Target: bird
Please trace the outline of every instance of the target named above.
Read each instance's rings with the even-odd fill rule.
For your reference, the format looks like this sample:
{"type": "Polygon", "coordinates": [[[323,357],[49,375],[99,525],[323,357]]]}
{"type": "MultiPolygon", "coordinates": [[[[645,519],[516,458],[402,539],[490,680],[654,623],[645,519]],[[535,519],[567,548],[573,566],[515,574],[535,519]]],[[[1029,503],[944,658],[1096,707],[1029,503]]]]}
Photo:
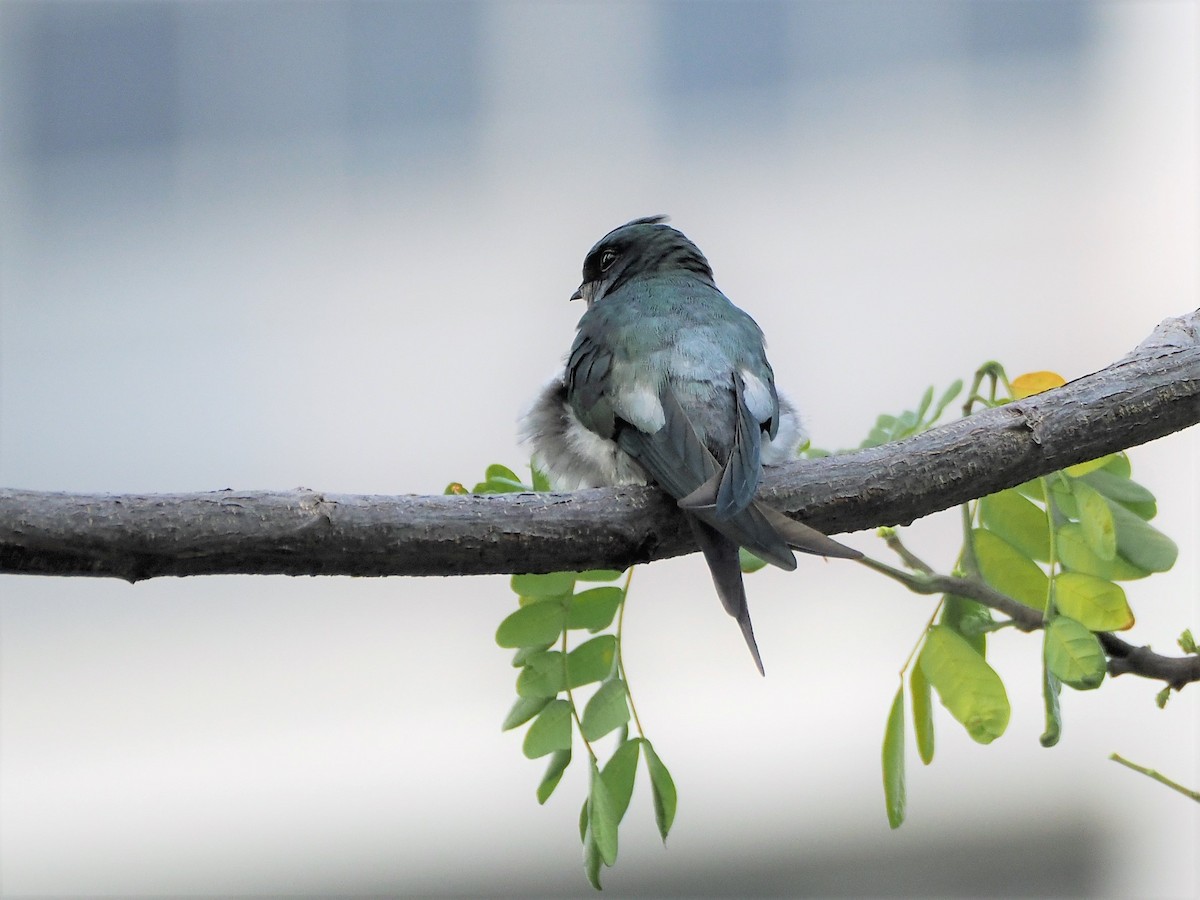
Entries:
{"type": "Polygon", "coordinates": [[[545,385],[519,423],[521,437],[532,449],[533,463],[557,490],[650,483],[670,494],[682,511],[708,564],[722,606],[737,621],[760,674],[766,674],[752,627],[740,565],[739,546],[786,571],[798,567],[793,549],[829,557],[856,558],[862,554],[754,499],[765,467],[792,459],[806,435],[795,405],[777,391],[760,326],[718,289],[709,262],[692,241],[660,215],[635,219],[609,232],[588,251],[583,264],[582,282],[571,298],[586,303],[563,368],[545,385]]]}

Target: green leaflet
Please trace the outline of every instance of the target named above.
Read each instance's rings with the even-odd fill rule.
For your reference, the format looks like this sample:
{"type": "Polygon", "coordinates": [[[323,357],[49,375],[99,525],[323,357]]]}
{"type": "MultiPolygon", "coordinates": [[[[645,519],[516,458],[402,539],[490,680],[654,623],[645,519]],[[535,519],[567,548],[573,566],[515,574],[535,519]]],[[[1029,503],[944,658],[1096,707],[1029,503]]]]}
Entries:
{"type": "Polygon", "coordinates": [[[572,572],[558,572],[543,574],[524,574],[511,576],[511,590],[523,598],[537,598],[558,597],[570,594],[573,590],[576,578],[576,574],[572,572]]]}
{"type": "Polygon", "coordinates": [[[506,731],[524,724],[538,714],[550,701],[550,697],[519,697],[502,723],[502,731],[506,731]]]}
{"type": "Polygon", "coordinates": [[[1115,529],[1113,512],[1109,502],[1106,498],[1084,481],[1078,480],[1070,482],[1077,507],[1079,521],[1087,547],[1100,560],[1111,561],[1115,558],[1117,550],[1117,537],[1115,529]]]}
{"type": "Polygon", "coordinates": [[[1074,688],[1082,690],[1094,689],[1101,684],[1106,673],[1107,660],[1099,641],[1091,631],[1073,619],[1060,615],[1051,620],[1045,629],[1044,650],[1046,668],[1057,679],[1074,688]]]}
{"type": "Polygon", "coordinates": [[[535,466],[531,465],[531,485],[534,492],[550,492],[552,487],[548,478],[542,471],[535,466]]]}
{"type": "Polygon", "coordinates": [[[1043,665],[1043,695],[1045,715],[1045,729],[1039,740],[1042,746],[1048,748],[1056,745],[1059,740],[1062,727],[1059,700],[1060,682],[1050,671],[1048,667],[1043,665]]]}
{"type": "Polygon", "coordinates": [[[1000,537],[1030,558],[1044,562],[1049,560],[1050,545],[1049,528],[1046,512],[1015,490],[1007,490],[982,498],[980,502],[981,518],[987,529],[1000,537]]]}
{"type": "Polygon", "coordinates": [[[1059,574],[1055,579],[1055,599],[1057,608],[1061,614],[1079,622],[1092,631],[1108,631],[1129,629],[1134,623],[1134,616],[1128,604],[1124,590],[1114,583],[1092,575],[1069,571],[1059,574]]]}
{"type": "Polygon", "coordinates": [[[585,629],[594,633],[611,625],[625,592],[620,588],[609,586],[584,590],[571,596],[568,602],[566,622],[566,629],[585,629]]]}
{"type": "Polygon", "coordinates": [[[755,572],[765,567],[768,563],[743,548],[739,548],[739,561],[742,572],[748,574],[755,572]]]}
{"type": "Polygon", "coordinates": [[[547,770],[537,788],[536,796],[539,804],[545,804],[562,778],[563,774],[571,761],[572,756],[571,749],[554,751],[549,764],[547,770]]]}
{"type": "Polygon", "coordinates": [[[618,846],[618,827],[620,818],[617,812],[615,803],[608,788],[597,767],[595,760],[590,759],[590,785],[587,806],[587,817],[588,825],[585,843],[590,839],[596,846],[601,861],[610,868],[616,861],[618,846]]]}
{"type": "Polygon", "coordinates": [[[554,599],[549,599],[525,605],[508,615],[501,623],[496,632],[496,641],[499,646],[506,648],[516,648],[547,645],[553,642],[561,635],[566,619],[566,610],[562,602],[554,599]]]}
{"type": "Polygon", "coordinates": [[[564,655],[559,651],[542,651],[530,655],[526,661],[526,665],[518,675],[516,689],[518,696],[524,698],[553,698],[565,687],[564,655]]]}
{"type": "Polygon", "coordinates": [[[622,820],[628,808],[632,795],[640,752],[641,740],[634,738],[623,742],[617,749],[605,765],[601,773],[609,792],[618,821],[622,820]]]}
{"type": "Polygon", "coordinates": [[[614,581],[620,578],[624,573],[624,571],[618,570],[589,570],[581,572],[575,574],[578,581],[595,582],[605,582],[614,581]]]}
{"type": "Polygon", "coordinates": [[[603,681],[612,673],[616,651],[616,641],[614,636],[606,634],[592,639],[578,646],[567,655],[567,684],[572,689],[586,684],[603,681]]]}
{"type": "Polygon", "coordinates": [[[904,822],[906,803],[904,736],[904,692],[902,684],[897,691],[887,721],[882,750],[882,766],[886,809],[889,824],[892,829],[898,828],[904,822]]]}
{"type": "Polygon", "coordinates": [[[1111,455],[1101,457],[1088,461],[1070,466],[1063,470],[1068,475],[1074,478],[1078,478],[1094,471],[1099,470],[1108,465],[1112,458],[1111,455]]]}
{"type": "Polygon", "coordinates": [[[1107,470],[1100,470],[1088,474],[1081,479],[1107,498],[1120,503],[1144,519],[1153,519],[1157,512],[1155,494],[1127,477],[1120,477],[1107,470]]]}
{"type": "Polygon", "coordinates": [[[1140,579],[1148,576],[1150,572],[1135,566],[1123,557],[1118,546],[1118,553],[1112,561],[1101,560],[1088,547],[1081,526],[1077,523],[1065,523],[1056,530],[1056,545],[1060,561],[1065,569],[1091,575],[1110,581],[1124,581],[1140,579]]]}
{"type": "Polygon", "coordinates": [[[671,775],[648,740],[642,740],[643,752],[651,782],[656,822],[662,839],[665,843],[676,813],[677,803],[677,791],[671,775]]]}
{"type": "Polygon", "coordinates": [[[1165,572],[1173,566],[1178,556],[1178,549],[1174,541],[1119,503],[1109,503],[1114,524],[1117,546],[1121,555],[1133,565],[1151,572],[1165,572]]]}
{"type": "Polygon", "coordinates": [[[630,715],[626,699],[626,689],[624,684],[618,677],[613,677],[603,683],[586,705],[583,713],[581,731],[586,740],[593,741],[624,725],[629,719],[630,715]]]}
{"type": "Polygon", "coordinates": [[[943,597],[943,608],[940,618],[940,623],[949,627],[959,634],[982,656],[986,656],[987,633],[983,629],[994,621],[990,609],[974,600],[946,593],[943,597]]]}
{"type": "Polygon", "coordinates": [[[584,864],[585,874],[592,887],[597,890],[602,890],[600,878],[601,857],[596,843],[591,837],[590,832],[585,831],[584,840],[584,864]]]}
{"type": "Polygon", "coordinates": [[[1026,605],[1039,610],[1045,608],[1048,586],[1047,576],[1030,558],[999,536],[985,529],[974,529],[972,533],[976,558],[984,580],[998,590],[1026,605]]]}
{"type": "Polygon", "coordinates": [[[572,724],[570,706],[566,700],[555,699],[549,702],[537,716],[527,731],[523,744],[523,752],[526,757],[533,759],[561,750],[571,750],[572,724]]]}
{"type": "Polygon", "coordinates": [[[930,629],[918,661],[929,683],[936,689],[943,704],[977,742],[986,744],[1003,734],[1010,718],[1011,708],[1002,682],[996,673],[965,639],[946,626],[938,625],[930,629]]]}
{"type": "Polygon", "coordinates": [[[920,664],[912,666],[910,677],[910,684],[912,699],[914,729],[919,755],[924,765],[930,765],[934,756],[934,726],[932,714],[932,698],[930,685],[920,664]]]}

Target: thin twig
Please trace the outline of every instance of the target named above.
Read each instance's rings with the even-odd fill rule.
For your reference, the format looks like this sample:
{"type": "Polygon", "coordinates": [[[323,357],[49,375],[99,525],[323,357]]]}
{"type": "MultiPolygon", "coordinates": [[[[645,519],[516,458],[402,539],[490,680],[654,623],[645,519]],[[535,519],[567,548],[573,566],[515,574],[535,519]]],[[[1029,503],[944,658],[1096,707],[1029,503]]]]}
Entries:
{"type": "Polygon", "coordinates": [[[1114,761],[1146,776],[1180,793],[1196,802],[1200,802],[1200,791],[1191,790],[1164,776],[1155,770],[1144,767],[1125,759],[1116,753],[1112,753],[1109,758],[1114,761]]]}

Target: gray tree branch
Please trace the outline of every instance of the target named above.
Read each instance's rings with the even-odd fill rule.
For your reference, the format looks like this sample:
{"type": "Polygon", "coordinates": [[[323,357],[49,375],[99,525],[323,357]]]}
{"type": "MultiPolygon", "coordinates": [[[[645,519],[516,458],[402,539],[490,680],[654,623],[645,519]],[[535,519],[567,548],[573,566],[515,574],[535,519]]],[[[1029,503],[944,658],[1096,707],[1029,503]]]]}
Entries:
{"type": "MultiPolygon", "coordinates": [[[[476,496],[385,496],[227,490],[201,494],[91,495],[0,488],[0,574],[118,577],[132,582],[165,575],[238,574],[339,575],[454,575],[618,568],[697,550],[677,508],[659,491],[643,486],[561,493],[476,496]]],[[[770,470],[759,493],[762,499],[829,534],[900,524],[1069,466],[1174,433],[1200,421],[1200,312],[1166,320],[1131,353],[1102,370],[1048,392],[979,413],[900,442],[825,459],[798,461],[770,470]]],[[[1167,658],[1108,634],[1101,635],[1113,675],[1128,672],[1166,681],[1176,688],[1200,678],[1200,658],[1167,658]]],[[[999,595],[975,598],[1011,615],[1024,627],[1036,627],[1018,603],[999,595]]],[[[973,586],[954,580],[935,588],[972,596],[973,586]]]]}
{"type": "MultiPolygon", "coordinates": [[[[226,490],[199,494],[91,495],[0,489],[0,573],[118,577],[131,581],[166,575],[235,574],[343,575],[455,575],[616,568],[696,551],[679,511],[661,491],[645,487],[622,487],[553,494],[516,494],[477,496],[384,496],[226,490]]],[[[903,523],[1064,467],[1165,436],[1200,421],[1200,310],[1162,323],[1133,352],[1104,369],[1048,392],[980,413],[896,443],[829,458],[797,461],[771,470],[759,494],[763,499],[829,534],[903,523]]]]}

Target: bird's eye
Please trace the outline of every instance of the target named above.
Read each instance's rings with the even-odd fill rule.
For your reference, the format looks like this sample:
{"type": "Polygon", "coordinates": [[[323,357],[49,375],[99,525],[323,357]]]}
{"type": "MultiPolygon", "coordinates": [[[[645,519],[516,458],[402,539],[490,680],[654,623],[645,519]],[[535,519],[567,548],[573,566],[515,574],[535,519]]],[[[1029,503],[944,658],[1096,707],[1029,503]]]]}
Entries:
{"type": "Polygon", "coordinates": [[[609,249],[603,252],[600,262],[600,268],[601,272],[607,271],[615,261],[617,257],[617,251],[609,249]]]}

